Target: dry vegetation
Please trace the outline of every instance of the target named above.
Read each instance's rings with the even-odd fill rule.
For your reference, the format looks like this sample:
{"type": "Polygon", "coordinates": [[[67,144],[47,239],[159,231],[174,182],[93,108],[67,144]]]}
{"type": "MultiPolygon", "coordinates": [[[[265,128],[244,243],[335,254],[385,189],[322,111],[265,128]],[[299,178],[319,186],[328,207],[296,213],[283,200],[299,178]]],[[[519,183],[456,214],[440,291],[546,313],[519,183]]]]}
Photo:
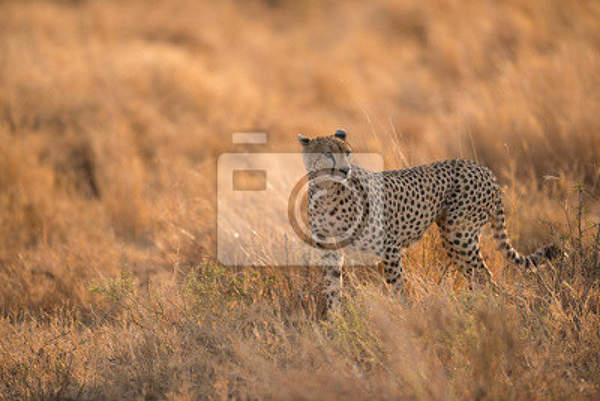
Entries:
{"type": "MultiPolygon", "coordinates": [[[[580,400],[600,399],[600,89],[600,2],[555,0],[463,1],[456,0],[343,2],[307,0],[165,1],[0,1],[0,400],[222,399],[580,400]],[[319,271],[307,268],[227,269],[215,262],[215,170],[217,154],[227,151],[296,151],[295,133],[328,133],[345,126],[357,151],[383,152],[389,168],[453,157],[475,158],[494,169],[505,187],[509,231],[518,248],[527,252],[548,241],[559,242],[571,255],[538,275],[527,275],[505,264],[487,237],[483,249],[503,291],[497,296],[484,289],[466,291],[457,272],[442,273],[445,263],[434,230],[407,254],[408,294],[404,303],[389,294],[375,268],[348,271],[343,311],[329,320],[320,318],[319,271]],[[233,147],[229,133],[242,130],[266,130],[271,138],[265,148],[233,147]]],[[[248,214],[248,222],[261,219],[260,210],[248,214]]],[[[257,256],[263,249],[247,249],[257,256]]]]}

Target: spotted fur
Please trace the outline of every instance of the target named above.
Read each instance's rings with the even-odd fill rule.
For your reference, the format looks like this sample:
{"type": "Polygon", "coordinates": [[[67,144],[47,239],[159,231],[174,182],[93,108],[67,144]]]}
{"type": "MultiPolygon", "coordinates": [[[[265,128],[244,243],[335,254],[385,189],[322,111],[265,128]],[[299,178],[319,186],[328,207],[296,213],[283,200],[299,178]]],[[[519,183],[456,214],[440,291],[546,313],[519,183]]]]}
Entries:
{"type": "MultiPolygon", "coordinates": [[[[309,139],[300,135],[299,140],[303,148],[305,165],[310,176],[308,215],[313,237],[318,245],[327,239],[347,239],[349,230],[353,227],[348,246],[371,253],[382,259],[386,281],[398,291],[403,290],[401,252],[421,238],[427,229],[435,222],[439,228],[443,245],[451,261],[465,273],[472,283],[493,283],[491,274],[480,253],[479,243],[482,227],[490,221],[499,248],[507,260],[526,269],[532,269],[562,253],[556,246],[547,246],[530,255],[521,255],[510,244],[507,234],[500,188],[494,175],[488,168],[474,161],[466,160],[447,160],[400,170],[372,172],[350,163],[351,151],[344,131],[340,130],[332,136],[309,139]],[[343,180],[316,180],[316,174],[323,172],[343,175],[343,180]]],[[[328,309],[337,307],[341,282],[341,259],[336,249],[331,249],[324,254],[325,282],[328,309]]]]}

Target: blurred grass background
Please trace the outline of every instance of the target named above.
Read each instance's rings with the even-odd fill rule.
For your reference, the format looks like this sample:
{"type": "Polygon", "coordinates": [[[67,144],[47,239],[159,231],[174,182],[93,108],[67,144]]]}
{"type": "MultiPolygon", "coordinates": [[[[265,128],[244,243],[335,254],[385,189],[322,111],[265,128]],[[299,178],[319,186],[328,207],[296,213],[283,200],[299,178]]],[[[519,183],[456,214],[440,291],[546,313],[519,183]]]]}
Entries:
{"type": "Polygon", "coordinates": [[[309,0],[143,1],[0,1],[0,283],[0,399],[365,399],[591,399],[600,393],[598,222],[600,218],[600,3],[595,1],[521,0],[491,1],[428,0],[326,1],[309,0]],[[325,134],[344,126],[356,151],[383,153],[388,169],[453,157],[474,158],[491,167],[504,185],[510,235],[520,250],[530,251],[545,242],[558,241],[570,252],[570,258],[538,277],[525,276],[506,267],[489,240],[484,245],[485,255],[507,294],[464,293],[457,274],[442,275],[436,266],[445,264],[435,230],[407,258],[410,294],[406,306],[390,297],[377,275],[349,272],[347,305],[337,320],[320,321],[319,272],[307,270],[224,269],[215,264],[215,170],[218,153],[241,150],[297,151],[296,133],[325,134]],[[261,149],[231,145],[231,132],[260,130],[269,132],[269,144],[261,149]]]}

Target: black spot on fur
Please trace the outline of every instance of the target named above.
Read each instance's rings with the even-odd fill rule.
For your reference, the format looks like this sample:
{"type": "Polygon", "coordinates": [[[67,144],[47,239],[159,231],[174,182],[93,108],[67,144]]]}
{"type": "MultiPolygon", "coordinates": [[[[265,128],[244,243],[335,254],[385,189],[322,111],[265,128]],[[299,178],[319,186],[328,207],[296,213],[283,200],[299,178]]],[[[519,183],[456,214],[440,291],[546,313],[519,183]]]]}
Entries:
{"type": "Polygon", "coordinates": [[[546,247],[544,250],[544,255],[547,259],[551,260],[556,258],[562,255],[563,254],[562,250],[558,247],[554,245],[553,245],[546,247]]]}

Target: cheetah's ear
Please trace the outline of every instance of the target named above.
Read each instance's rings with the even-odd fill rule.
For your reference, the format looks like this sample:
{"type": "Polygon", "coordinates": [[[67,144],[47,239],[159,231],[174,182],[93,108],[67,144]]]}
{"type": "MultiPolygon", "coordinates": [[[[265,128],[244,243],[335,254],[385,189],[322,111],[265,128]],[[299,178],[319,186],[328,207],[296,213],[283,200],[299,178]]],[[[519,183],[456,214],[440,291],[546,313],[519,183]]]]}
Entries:
{"type": "Polygon", "coordinates": [[[298,134],[298,140],[301,145],[306,145],[310,143],[310,139],[306,137],[301,134],[298,134]]]}
{"type": "Polygon", "coordinates": [[[342,140],[343,141],[347,140],[346,139],[347,134],[345,130],[341,129],[339,129],[335,132],[334,137],[335,137],[342,140]]]}

